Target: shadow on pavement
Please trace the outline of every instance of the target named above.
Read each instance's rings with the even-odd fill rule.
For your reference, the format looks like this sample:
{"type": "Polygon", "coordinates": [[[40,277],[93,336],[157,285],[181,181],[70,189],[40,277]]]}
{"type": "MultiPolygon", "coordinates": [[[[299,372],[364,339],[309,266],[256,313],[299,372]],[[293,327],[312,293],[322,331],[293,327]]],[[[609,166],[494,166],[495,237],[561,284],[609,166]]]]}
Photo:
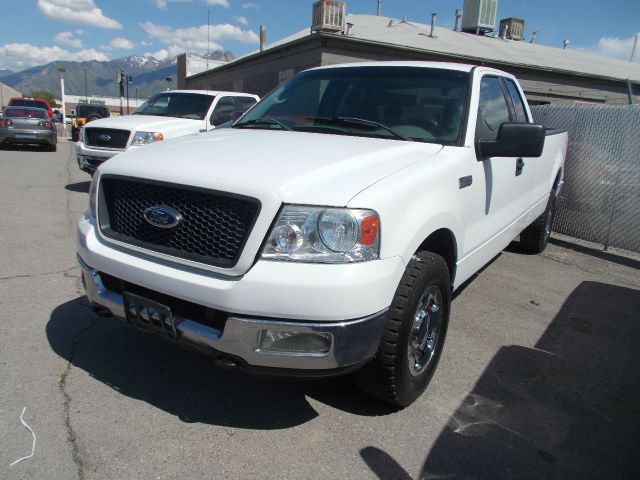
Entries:
{"type": "Polygon", "coordinates": [[[555,238],[551,238],[549,243],[571,250],[588,255],[624,266],[640,270],[640,261],[627,257],[598,249],[592,248],[574,243],[555,238]]]}
{"type": "Polygon", "coordinates": [[[571,295],[535,347],[507,346],[498,352],[471,393],[455,413],[429,453],[422,470],[421,478],[446,478],[450,479],[487,478],[498,479],[569,478],[592,479],[636,478],[640,469],[640,336],[640,291],[596,282],[583,282],[571,295]]]}
{"type": "Polygon", "coordinates": [[[65,185],[65,189],[69,191],[81,193],[88,193],[90,188],[91,182],[89,181],[82,181],[80,182],[72,183],[65,185]]]}
{"type": "Polygon", "coordinates": [[[17,151],[38,152],[48,152],[48,145],[28,144],[0,144],[0,151],[4,150],[7,151],[17,151]]]}
{"type": "Polygon", "coordinates": [[[391,407],[365,396],[357,391],[349,376],[328,380],[302,381],[278,381],[248,375],[240,371],[230,371],[216,368],[207,356],[186,350],[161,339],[136,330],[115,319],[97,319],[94,324],[94,316],[83,296],[55,308],[46,327],[48,341],[56,353],[123,395],[144,401],[185,421],[253,429],[278,429],[296,426],[314,419],[318,414],[305,397],[312,397],[320,402],[357,415],[385,415],[395,411],[391,407]]]}

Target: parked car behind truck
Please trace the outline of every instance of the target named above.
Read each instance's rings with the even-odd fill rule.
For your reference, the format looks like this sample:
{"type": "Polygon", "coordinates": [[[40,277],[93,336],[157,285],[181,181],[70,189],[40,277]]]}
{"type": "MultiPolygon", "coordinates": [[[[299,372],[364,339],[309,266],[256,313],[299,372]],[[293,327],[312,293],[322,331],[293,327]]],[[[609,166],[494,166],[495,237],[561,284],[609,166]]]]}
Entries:
{"type": "Polygon", "coordinates": [[[183,90],[175,90],[163,92],[151,98],[136,110],[132,115],[120,116],[98,120],[84,127],[76,145],[77,160],[80,169],[92,175],[100,164],[119,153],[155,142],[175,137],[209,131],[224,123],[237,119],[260,99],[256,95],[234,92],[183,90]]]}
{"type": "Polygon", "coordinates": [[[50,119],[46,110],[41,108],[27,107],[7,107],[0,118],[0,148],[9,145],[36,145],[45,147],[49,151],[56,151],[57,147],[57,132],[55,124],[52,119],[50,119]]]}
{"type": "Polygon", "coordinates": [[[352,372],[362,390],[394,405],[407,406],[422,393],[434,373],[444,344],[453,292],[520,234],[521,243],[532,252],[541,252],[548,242],[562,176],[567,137],[531,123],[530,111],[515,77],[486,67],[428,62],[382,62],[324,67],[303,72],[273,91],[231,128],[179,139],[121,155],[100,167],[90,189],[90,208],[78,224],[77,251],[87,295],[99,315],[112,315],[136,327],[210,354],[218,365],[274,375],[323,376],[352,372]]]}

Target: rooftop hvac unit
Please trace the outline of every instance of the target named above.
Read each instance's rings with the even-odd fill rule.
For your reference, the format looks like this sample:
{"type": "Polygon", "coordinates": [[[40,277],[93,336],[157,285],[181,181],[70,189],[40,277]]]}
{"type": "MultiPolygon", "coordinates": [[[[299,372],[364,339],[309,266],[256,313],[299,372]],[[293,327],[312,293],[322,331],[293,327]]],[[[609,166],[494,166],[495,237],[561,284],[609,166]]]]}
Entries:
{"type": "Polygon", "coordinates": [[[500,21],[499,33],[503,38],[512,40],[521,41],[524,37],[524,20],[515,18],[507,18],[500,21]]]}
{"type": "Polygon", "coordinates": [[[498,2],[498,0],[464,0],[462,26],[462,30],[466,32],[477,33],[487,33],[495,30],[498,2]]]}
{"type": "Polygon", "coordinates": [[[344,32],[345,26],[346,5],[344,1],[320,0],[313,4],[312,32],[344,32]]]}

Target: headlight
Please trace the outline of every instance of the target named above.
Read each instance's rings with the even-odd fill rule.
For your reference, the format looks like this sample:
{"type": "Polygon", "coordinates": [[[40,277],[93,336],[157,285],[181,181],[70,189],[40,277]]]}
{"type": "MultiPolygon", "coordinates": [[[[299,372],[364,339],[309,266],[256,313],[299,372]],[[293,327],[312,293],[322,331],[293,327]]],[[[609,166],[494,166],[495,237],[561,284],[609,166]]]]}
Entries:
{"type": "Polygon", "coordinates": [[[131,145],[138,146],[164,140],[163,134],[159,132],[151,132],[137,131],[134,135],[131,145]]]}
{"type": "Polygon", "coordinates": [[[97,197],[98,179],[98,175],[94,174],[91,184],[89,192],[89,210],[91,215],[95,218],[97,218],[96,211],[97,213],[97,197]]]}
{"type": "Polygon", "coordinates": [[[285,206],[267,239],[262,255],[263,259],[326,263],[344,263],[378,259],[380,223],[377,213],[371,210],[359,209],[306,207],[301,206],[285,206]]]}

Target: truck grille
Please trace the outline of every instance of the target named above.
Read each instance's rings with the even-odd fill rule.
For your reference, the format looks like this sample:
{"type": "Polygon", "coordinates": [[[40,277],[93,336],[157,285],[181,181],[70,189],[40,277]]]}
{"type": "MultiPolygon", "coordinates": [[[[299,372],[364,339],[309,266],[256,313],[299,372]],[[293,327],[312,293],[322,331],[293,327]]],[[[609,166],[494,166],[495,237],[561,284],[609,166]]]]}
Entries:
{"type": "Polygon", "coordinates": [[[85,127],[85,137],[86,145],[90,146],[106,148],[122,149],[126,148],[130,133],[128,130],[85,127]]]}
{"type": "Polygon", "coordinates": [[[146,180],[109,176],[102,176],[101,181],[101,192],[99,204],[100,231],[108,238],[168,255],[220,267],[230,268],[236,264],[260,210],[260,203],[257,199],[226,193],[146,180]],[[152,225],[144,216],[144,211],[153,206],[170,207],[182,215],[182,221],[173,228],[162,228],[152,225]]]}

